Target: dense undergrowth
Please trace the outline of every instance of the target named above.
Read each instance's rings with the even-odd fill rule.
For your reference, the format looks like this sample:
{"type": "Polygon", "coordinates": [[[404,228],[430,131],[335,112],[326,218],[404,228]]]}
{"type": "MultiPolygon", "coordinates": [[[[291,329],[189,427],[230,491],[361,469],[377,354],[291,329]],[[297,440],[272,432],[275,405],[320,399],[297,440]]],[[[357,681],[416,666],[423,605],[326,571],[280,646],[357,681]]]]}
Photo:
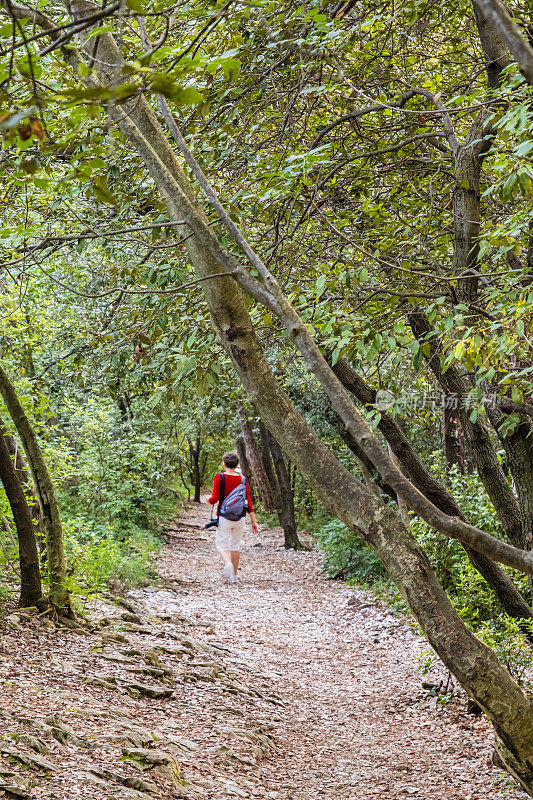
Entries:
{"type": "MultiPolygon", "coordinates": [[[[86,597],[106,589],[120,589],[141,584],[153,577],[153,557],[160,548],[162,523],[173,516],[186,499],[186,489],[180,488],[175,474],[176,444],[169,435],[168,425],[145,407],[135,409],[135,414],[125,419],[111,402],[93,398],[93,402],[75,407],[63,405],[62,413],[40,431],[44,451],[53,476],[60,504],[68,566],[69,587],[74,596],[86,597]]],[[[6,496],[2,489],[0,493],[0,598],[15,598],[18,589],[17,540],[6,496]]],[[[46,559],[42,561],[43,578],[47,578],[46,559]]]]}

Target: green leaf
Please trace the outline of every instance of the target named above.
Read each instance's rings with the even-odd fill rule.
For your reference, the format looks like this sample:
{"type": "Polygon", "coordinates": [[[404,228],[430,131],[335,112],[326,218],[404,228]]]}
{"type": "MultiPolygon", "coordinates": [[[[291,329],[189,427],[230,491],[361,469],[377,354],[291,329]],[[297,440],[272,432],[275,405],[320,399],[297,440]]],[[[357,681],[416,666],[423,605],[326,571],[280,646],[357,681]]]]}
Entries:
{"type": "Polygon", "coordinates": [[[95,196],[98,201],[112,205],[118,205],[118,199],[105,187],[104,182],[100,179],[96,179],[92,184],[92,190],[95,196]]]}
{"type": "Polygon", "coordinates": [[[454,350],[454,359],[456,360],[460,359],[465,349],[466,345],[464,341],[458,342],[454,350]]]}
{"type": "Polygon", "coordinates": [[[418,372],[421,366],[423,358],[423,352],[422,348],[418,342],[418,348],[414,354],[412,361],[413,369],[418,372]]]}

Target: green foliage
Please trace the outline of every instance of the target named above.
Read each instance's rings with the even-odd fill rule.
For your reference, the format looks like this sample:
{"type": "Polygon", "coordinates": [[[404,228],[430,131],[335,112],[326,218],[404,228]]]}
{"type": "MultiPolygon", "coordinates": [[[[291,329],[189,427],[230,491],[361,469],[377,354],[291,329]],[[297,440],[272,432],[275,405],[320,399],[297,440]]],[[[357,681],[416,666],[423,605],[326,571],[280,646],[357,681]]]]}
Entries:
{"type": "MultiPolygon", "coordinates": [[[[476,630],[477,634],[488,646],[492,648],[498,657],[519,684],[530,683],[527,677],[527,671],[531,666],[531,643],[523,630],[526,623],[520,625],[516,621],[503,614],[499,614],[491,620],[483,623],[476,630]]],[[[528,622],[529,635],[532,631],[532,626],[528,622]]]]}
{"type": "Polygon", "coordinates": [[[331,578],[337,579],[341,578],[349,583],[366,586],[371,585],[385,577],[385,570],[371,548],[358,536],[340,521],[334,519],[321,527],[316,534],[316,538],[320,547],[324,552],[324,569],[331,578]]]}
{"type": "Polygon", "coordinates": [[[151,576],[151,556],[157,552],[160,543],[157,538],[145,531],[132,527],[128,539],[108,525],[97,525],[93,519],[79,515],[64,520],[65,539],[68,559],[73,571],[72,580],[72,588],[75,593],[86,595],[92,594],[112,586],[134,586],[144,582],[151,576]]]}
{"type": "MultiPolygon", "coordinates": [[[[418,517],[412,516],[411,529],[427,554],[439,580],[450,596],[459,612],[468,623],[476,628],[483,623],[500,618],[500,605],[479,573],[472,567],[464,550],[458,542],[436,532],[418,517]]],[[[474,473],[465,475],[461,475],[456,467],[446,467],[441,452],[435,452],[432,459],[432,471],[443,483],[447,483],[448,487],[466,516],[471,523],[498,538],[504,538],[496,513],[486,494],[479,477],[474,473]]],[[[527,577],[506,567],[501,567],[512,576],[515,584],[525,592],[527,591],[527,577]]]]}
{"type": "MultiPolygon", "coordinates": [[[[472,421],[481,413],[481,388],[487,383],[517,401],[532,394],[531,206],[533,193],[531,92],[512,62],[491,91],[470,2],[449,5],[414,0],[335,13],[315,2],[303,6],[263,0],[226,11],[222,3],[173,5],[170,36],[166,3],[130,0],[88,35],[110,31],[119,38],[124,74],[112,89],[93,81],[95,64],[88,59],[71,72],[60,51],[50,52],[28,18],[14,26],[6,11],[0,31],[0,46],[13,54],[0,69],[2,84],[0,131],[4,146],[0,169],[6,197],[0,251],[5,270],[0,301],[0,355],[17,379],[23,402],[34,420],[61,496],[75,581],[93,590],[120,574],[125,581],[140,579],[144,563],[133,545],[138,531],[150,528],[164,493],[182,471],[186,485],[191,483],[191,447],[202,440],[202,475],[210,475],[232,434],[233,398],[227,360],[220,355],[180,230],[169,221],[163,201],[133,148],[106,119],[107,108],[162,93],[179,110],[182,132],[232,217],[260,251],[294,305],[336,362],[342,357],[397,397],[393,409],[425,458],[439,445],[440,408],[406,407],[401,398],[432,390],[425,368],[430,342],[415,340],[408,324],[408,310],[419,307],[441,338],[443,372],[455,365],[472,378],[472,421]],[[477,306],[458,303],[455,198],[468,191],[483,197],[479,230],[473,230],[472,252],[481,281],[477,306]],[[478,188],[454,168],[453,141],[466,142],[484,139],[478,188]],[[150,10],[144,21],[151,48],[136,15],[150,10]],[[450,110],[447,124],[438,103],[450,110]]],[[[520,647],[508,644],[514,635],[458,543],[440,537],[415,517],[411,526],[463,618],[517,659],[520,647]]],[[[246,299],[276,375],[323,439],[350,469],[354,465],[327,405],[272,316],[246,299]]],[[[383,574],[373,553],[340,523],[321,519],[318,536],[330,574],[369,584],[383,574]]],[[[499,537],[500,526],[476,476],[460,476],[435,460],[434,473],[449,484],[468,519],[499,537]]],[[[320,514],[312,493],[296,474],[297,510],[310,525],[320,514]]],[[[39,6],[61,30],[67,19],[64,8],[45,0],[39,6]]],[[[16,550],[8,533],[1,533],[5,565],[10,566],[16,550]]],[[[505,415],[498,434],[512,436],[521,418],[505,415]]],[[[209,208],[212,227],[225,246],[233,246],[209,208]]],[[[376,407],[363,409],[375,427],[380,418],[376,407]]],[[[10,514],[0,492],[1,514],[10,514]]]]}

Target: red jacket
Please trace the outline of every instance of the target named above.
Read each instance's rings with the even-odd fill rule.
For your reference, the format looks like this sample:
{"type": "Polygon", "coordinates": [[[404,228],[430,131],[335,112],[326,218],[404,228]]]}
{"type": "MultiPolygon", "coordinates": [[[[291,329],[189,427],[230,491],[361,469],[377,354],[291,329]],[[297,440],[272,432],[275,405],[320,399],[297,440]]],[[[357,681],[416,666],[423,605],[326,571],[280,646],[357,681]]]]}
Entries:
{"type": "MultiPolygon", "coordinates": [[[[220,500],[224,500],[240,483],[242,477],[238,474],[234,475],[225,473],[225,478],[224,497],[220,498],[220,485],[221,473],[216,473],[214,481],[212,496],[207,500],[212,506],[220,500]]],[[[248,513],[253,513],[253,509],[247,480],[245,479],[248,508],[248,513]]]]}

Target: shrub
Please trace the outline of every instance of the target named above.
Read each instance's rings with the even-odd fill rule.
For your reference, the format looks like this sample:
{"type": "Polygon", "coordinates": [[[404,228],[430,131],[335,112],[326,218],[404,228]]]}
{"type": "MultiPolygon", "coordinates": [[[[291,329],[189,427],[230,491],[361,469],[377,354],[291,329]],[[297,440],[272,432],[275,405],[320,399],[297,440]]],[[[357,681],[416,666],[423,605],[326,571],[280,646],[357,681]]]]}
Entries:
{"type": "Polygon", "coordinates": [[[341,578],[352,584],[370,585],[387,575],[381,563],[370,547],[359,537],[339,520],[334,519],[320,527],[315,537],[324,553],[324,570],[332,578],[336,579],[341,578]]]}
{"type": "Polygon", "coordinates": [[[128,536],[124,537],[122,530],[118,531],[111,526],[97,523],[82,515],[64,520],[65,539],[68,559],[72,574],[72,588],[74,592],[82,594],[91,594],[102,590],[117,582],[126,586],[133,586],[142,583],[151,576],[151,556],[158,550],[159,542],[153,534],[131,525],[128,536]]]}

